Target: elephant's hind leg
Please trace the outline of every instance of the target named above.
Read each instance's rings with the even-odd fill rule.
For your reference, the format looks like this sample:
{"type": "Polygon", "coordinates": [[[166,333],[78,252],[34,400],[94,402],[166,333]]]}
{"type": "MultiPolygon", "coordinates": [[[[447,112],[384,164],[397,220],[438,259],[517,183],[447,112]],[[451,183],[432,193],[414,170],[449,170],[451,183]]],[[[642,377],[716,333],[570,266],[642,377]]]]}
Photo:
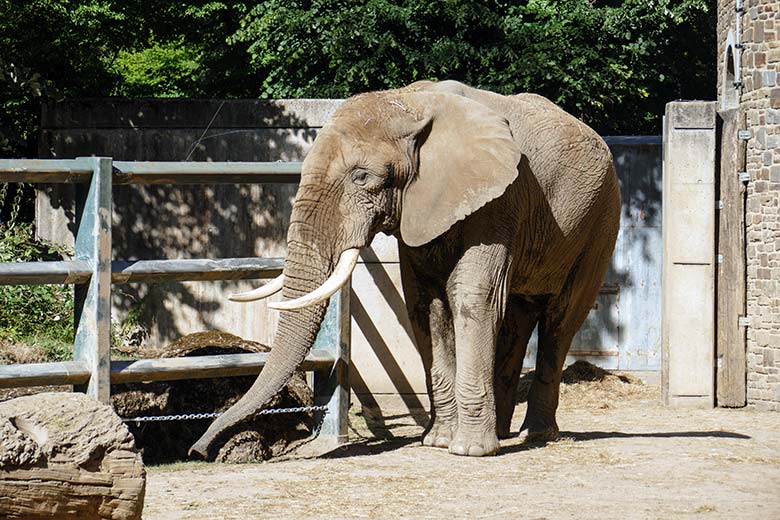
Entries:
{"type": "Polygon", "coordinates": [[[610,246],[594,247],[585,252],[570,274],[562,292],[549,300],[539,323],[539,335],[536,370],[528,398],[528,407],[521,431],[528,430],[526,441],[544,441],[557,439],[559,431],[556,419],[563,365],[573,337],[586,318],[598,294],[604,276],[611,260],[612,246],[613,242],[603,241],[610,246]]]}
{"type": "Polygon", "coordinates": [[[529,339],[538,320],[539,312],[537,308],[520,297],[510,295],[508,299],[504,319],[497,340],[495,379],[495,391],[497,423],[497,434],[500,439],[509,437],[512,418],[516,404],[518,382],[527,348],[529,339]]]}

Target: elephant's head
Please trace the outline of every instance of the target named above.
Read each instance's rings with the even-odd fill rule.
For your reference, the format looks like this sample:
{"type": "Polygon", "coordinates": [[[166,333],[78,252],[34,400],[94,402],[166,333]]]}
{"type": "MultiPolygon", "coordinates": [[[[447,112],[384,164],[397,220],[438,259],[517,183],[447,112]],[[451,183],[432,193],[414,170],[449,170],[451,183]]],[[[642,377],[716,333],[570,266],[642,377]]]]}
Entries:
{"type": "Polygon", "coordinates": [[[409,89],[359,95],[345,102],[319,134],[303,164],[301,182],[293,207],[287,241],[287,254],[283,273],[278,279],[255,291],[234,296],[235,300],[249,301],[283,290],[284,300],[268,306],[283,310],[267,363],[254,385],[241,400],[217,419],[190,450],[205,457],[216,436],[261,409],[288,381],[311,348],[324,315],[328,297],[347,281],[356,262],[359,249],[368,245],[378,231],[397,235],[407,246],[422,246],[448,230],[451,226],[499,195],[515,180],[520,156],[505,118],[480,103],[451,93],[409,89]]]}

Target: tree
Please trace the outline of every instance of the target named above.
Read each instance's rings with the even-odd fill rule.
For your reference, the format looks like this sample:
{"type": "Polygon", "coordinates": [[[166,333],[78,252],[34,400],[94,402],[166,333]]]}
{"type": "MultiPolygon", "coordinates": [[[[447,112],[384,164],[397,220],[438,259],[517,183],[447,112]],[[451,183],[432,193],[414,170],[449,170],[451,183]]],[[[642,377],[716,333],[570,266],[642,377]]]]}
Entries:
{"type": "Polygon", "coordinates": [[[253,96],[255,89],[247,88],[256,83],[247,67],[248,58],[244,44],[227,44],[227,37],[235,31],[246,7],[242,1],[222,2],[148,0],[144,2],[118,2],[114,0],[0,0],[0,156],[35,156],[40,100],[48,98],[91,96],[135,96],[158,97],[187,96],[220,97],[253,96]]]}
{"type": "Polygon", "coordinates": [[[528,0],[523,2],[447,0],[169,0],[128,1],[102,0],[0,0],[0,156],[34,156],[40,99],[69,96],[218,97],[344,97],[367,90],[398,87],[419,79],[456,79],[503,93],[536,92],[548,97],[604,133],[658,133],[664,104],[673,98],[715,98],[715,8],[706,0],[528,0]]]}
{"type": "Polygon", "coordinates": [[[248,43],[252,66],[263,79],[261,96],[269,97],[344,97],[360,91],[397,87],[419,79],[456,79],[503,93],[534,92],[547,96],[604,133],[658,133],[664,104],[675,97],[714,98],[715,86],[711,79],[715,64],[715,12],[706,0],[634,0],[603,2],[588,0],[530,0],[519,5],[498,1],[475,2],[463,0],[340,0],[268,0],[253,7],[242,20],[240,28],[230,41],[248,43]]]}

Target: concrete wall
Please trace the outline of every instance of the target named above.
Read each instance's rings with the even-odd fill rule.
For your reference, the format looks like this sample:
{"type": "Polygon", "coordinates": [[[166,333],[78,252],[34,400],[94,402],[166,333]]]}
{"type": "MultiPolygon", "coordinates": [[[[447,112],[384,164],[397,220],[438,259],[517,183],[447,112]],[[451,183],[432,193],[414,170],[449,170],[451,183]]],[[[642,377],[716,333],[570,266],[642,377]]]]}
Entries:
{"type": "MultiPolygon", "coordinates": [[[[319,129],[339,104],[338,100],[239,101],[185,100],[150,100],[146,101],[76,100],[49,105],[44,112],[40,156],[65,158],[83,155],[107,155],[119,160],[229,160],[240,161],[301,160],[319,129]]],[[[655,370],[660,368],[661,150],[660,137],[607,137],[618,167],[624,204],[619,240],[611,269],[592,315],[576,338],[569,361],[583,358],[608,368],[655,370]]],[[[284,240],[295,187],[281,185],[196,187],[138,186],[114,188],[114,254],[116,259],[253,256],[284,256],[284,240]]],[[[424,403],[425,386],[421,363],[415,349],[403,301],[395,239],[380,234],[363,254],[354,275],[352,302],[353,359],[352,386],[364,402],[389,394],[400,394],[411,408],[424,403]]],[[[142,319],[151,329],[148,345],[164,344],[186,333],[207,329],[221,329],[252,339],[269,342],[274,332],[273,314],[267,311],[263,302],[241,305],[225,301],[225,293],[248,288],[253,282],[224,282],[121,286],[114,302],[116,315],[122,317],[143,299],[142,319]]],[[[38,234],[60,241],[66,240],[73,216],[67,192],[50,187],[38,197],[38,234]]],[[[530,348],[525,366],[534,366],[535,348],[530,348]]]]}
{"type": "MultiPolygon", "coordinates": [[[[752,176],[747,188],[746,233],[747,292],[747,315],[750,321],[747,331],[747,400],[761,409],[780,410],[780,0],[744,0],[744,13],[735,15],[735,0],[719,2],[719,18],[718,25],[720,62],[725,64],[726,41],[730,32],[735,33],[737,18],[740,22],[743,47],[740,58],[741,88],[737,89],[737,103],[745,115],[751,135],[747,143],[746,170],[752,176]]],[[[721,105],[729,93],[722,85],[719,90],[721,105]]],[[[723,64],[720,72],[721,78],[725,73],[723,64]]]]}

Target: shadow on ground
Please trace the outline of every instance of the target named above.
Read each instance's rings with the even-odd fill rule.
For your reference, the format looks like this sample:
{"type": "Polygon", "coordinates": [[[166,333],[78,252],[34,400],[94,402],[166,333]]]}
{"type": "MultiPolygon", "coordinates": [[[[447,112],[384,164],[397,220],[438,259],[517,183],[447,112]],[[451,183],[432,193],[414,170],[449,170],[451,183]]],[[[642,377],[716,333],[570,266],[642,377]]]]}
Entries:
{"type": "MultiPolygon", "coordinates": [[[[357,413],[350,417],[350,435],[353,440],[350,444],[332,450],[318,456],[322,458],[343,458],[375,455],[396,450],[420,442],[422,430],[412,426],[426,424],[428,416],[427,411],[419,410],[412,414],[384,415],[380,409],[363,405],[357,413]]],[[[583,410],[591,408],[600,409],[612,408],[623,400],[645,399],[653,390],[636,377],[604,370],[584,361],[576,361],[563,372],[561,390],[562,399],[568,406],[583,410]]],[[[691,431],[628,432],[614,431],[562,431],[557,442],[566,441],[582,442],[609,439],[654,438],[658,439],[697,438],[751,439],[749,435],[721,430],[691,431]]],[[[547,442],[523,442],[518,440],[519,432],[515,433],[502,443],[500,456],[543,447],[547,442]]],[[[534,370],[521,376],[517,390],[517,403],[525,403],[534,375],[534,370]]]]}

